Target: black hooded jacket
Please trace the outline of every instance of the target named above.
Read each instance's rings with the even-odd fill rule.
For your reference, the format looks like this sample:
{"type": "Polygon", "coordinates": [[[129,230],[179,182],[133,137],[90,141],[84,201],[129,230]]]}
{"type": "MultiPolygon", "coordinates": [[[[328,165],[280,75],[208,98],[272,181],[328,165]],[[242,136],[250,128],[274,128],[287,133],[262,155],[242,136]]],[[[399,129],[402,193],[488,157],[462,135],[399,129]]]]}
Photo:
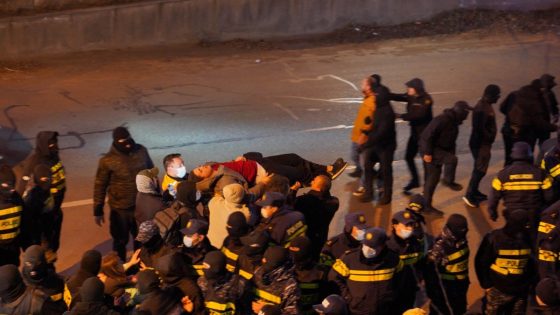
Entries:
{"type": "Polygon", "coordinates": [[[474,109],[472,116],[472,132],[470,137],[469,144],[472,147],[479,147],[482,145],[491,145],[495,140],[497,128],[495,113],[491,103],[489,102],[488,97],[484,96],[477,104],[474,109]]]}
{"type": "Polygon", "coordinates": [[[395,114],[390,104],[389,98],[390,90],[384,86],[380,85],[373,88],[376,98],[376,108],[373,119],[373,129],[367,134],[368,140],[363,146],[363,148],[375,147],[388,148],[392,148],[396,147],[395,114]]]}
{"type": "Polygon", "coordinates": [[[405,94],[390,94],[390,100],[392,101],[407,102],[406,113],[401,115],[401,117],[404,121],[408,121],[413,131],[420,135],[425,127],[429,124],[433,117],[432,107],[433,103],[432,97],[425,91],[423,86],[416,84],[416,81],[410,80],[411,87],[415,88],[417,95],[412,96],[405,94]]]}
{"type": "Polygon", "coordinates": [[[459,126],[462,122],[454,110],[448,108],[441,114],[437,116],[431,121],[423,132],[420,139],[420,152],[425,155],[433,155],[435,151],[439,150],[449,152],[454,154],[456,149],[456,142],[459,132],[459,126]]]}
{"type": "Polygon", "coordinates": [[[521,135],[529,133],[551,132],[556,131],[557,127],[550,122],[550,115],[547,110],[545,101],[541,92],[541,87],[539,82],[536,80],[529,85],[523,87],[517,92],[513,106],[508,115],[511,127],[515,135],[521,135]]]}

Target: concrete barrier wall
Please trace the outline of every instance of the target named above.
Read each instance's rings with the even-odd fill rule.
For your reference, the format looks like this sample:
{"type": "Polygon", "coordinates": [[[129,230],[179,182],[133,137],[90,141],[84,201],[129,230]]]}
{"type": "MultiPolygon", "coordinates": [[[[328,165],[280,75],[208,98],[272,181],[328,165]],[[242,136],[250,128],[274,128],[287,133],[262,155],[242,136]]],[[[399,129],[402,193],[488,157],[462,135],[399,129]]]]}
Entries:
{"type": "MultiPolygon", "coordinates": [[[[64,11],[38,15],[15,17],[0,19],[0,58],[19,57],[100,49],[110,49],[159,44],[196,42],[200,40],[215,40],[275,38],[328,32],[345,26],[351,23],[366,24],[392,25],[424,19],[439,13],[460,7],[470,0],[165,0],[113,6],[64,11]]],[[[533,0],[540,3],[546,0],[533,0]]]]}

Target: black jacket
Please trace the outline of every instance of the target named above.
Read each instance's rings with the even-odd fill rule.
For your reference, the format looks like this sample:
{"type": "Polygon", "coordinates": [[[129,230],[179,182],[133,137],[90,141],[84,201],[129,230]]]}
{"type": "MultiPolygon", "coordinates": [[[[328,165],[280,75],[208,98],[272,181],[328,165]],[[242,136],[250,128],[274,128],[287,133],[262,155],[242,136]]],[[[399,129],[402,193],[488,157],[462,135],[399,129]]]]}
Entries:
{"type": "Polygon", "coordinates": [[[416,96],[410,96],[406,94],[390,94],[390,100],[402,102],[407,102],[407,112],[400,117],[405,121],[408,121],[412,131],[419,135],[423,132],[424,128],[429,124],[433,117],[432,107],[433,103],[432,97],[427,93],[425,92],[416,96]]]}
{"type": "Polygon", "coordinates": [[[461,122],[456,116],[455,112],[451,109],[445,109],[443,113],[437,116],[430,122],[421,135],[420,142],[420,152],[425,155],[434,155],[434,152],[440,150],[452,153],[454,154],[456,149],[456,142],[459,132],[459,126],[461,122]]]}
{"type": "Polygon", "coordinates": [[[350,233],[345,232],[333,237],[326,242],[322,249],[320,256],[320,262],[321,264],[329,267],[333,265],[336,259],[340,258],[346,251],[360,247],[361,242],[353,238],[350,233]]]}
{"type": "Polygon", "coordinates": [[[269,232],[272,240],[277,244],[283,246],[289,244],[292,239],[305,233],[307,227],[305,223],[305,219],[302,213],[292,210],[286,205],[281,208],[269,218],[263,220],[256,228],[260,230],[265,230],[269,232]]]}
{"type": "Polygon", "coordinates": [[[367,135],[367,142],[362,145],[362,148],[377,147],[381,147],[392,148],[396,147],[395,114],[390,104],[388,97],[390,93],[386,87],[381,86],[373,90],[376,96],[376,107],[373,119],[373,128],[367,135]]]}
{"type": "Polygon", "coordinates": [[[113,145],[108,153],[103,156],[99,161],[94,187],[94,216],[99,216],[103,215],[103,208],[106,195],[108,195],[108,202],[110,207],[116,209],[132,209],[135,205],[137,192],[136,183],[136,176],[138,172],[144,169],[148,169],[154,166],[146,148],[136,143],[135,147],[129,155],[118,151],[113,145]]]}
{"type": "Polygon", "coordinates": [[[120,313],[107,307],[103,302],[78,302],[73,308],[73,309],[63,314],[67,315],[116,315],[120,314],[120,313]]]}
{"type": "Polygon", "coordinates": [[[157,212],[167,208],[163,201],[163,197],[160,195],[138,192],[136,196],[135,218],[139,226],[143,222],[148,220],[152,220],[157,212]]]}
{"type": "Polygon", "coordinates": [[[497,131],[497,127],[494,109],[493,110],[492,105],[484,96],[474,108],[472,116],[472,132],[470,137],[469,144],[472,147],[479,147],[482,145],[491,145],[495,140],[497,131]]]}
{"type": "Polygon", "coordinates": [[[529,133],[552,132],[557,130],[556,126],[550,122],[550,116],[546,107],[546,103],[540,90],[540,85],[534,82],[530,85],[524,86],[517,92],[513,106],[509,112],[508,116],[514,135],[521,135],[529,133]]]}

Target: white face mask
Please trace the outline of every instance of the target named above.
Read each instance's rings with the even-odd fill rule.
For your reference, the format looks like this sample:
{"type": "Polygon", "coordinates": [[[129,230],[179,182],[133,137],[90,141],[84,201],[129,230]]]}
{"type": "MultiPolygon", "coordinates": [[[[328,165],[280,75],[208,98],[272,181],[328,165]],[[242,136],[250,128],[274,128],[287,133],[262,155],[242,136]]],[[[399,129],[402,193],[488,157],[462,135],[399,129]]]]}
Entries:
{"type": "Polygon", "coordinates": [[[176,177],[179,178],[184,178],[184,175],[185,177],[187,170],[186,172],[186,167],[184,166],[180,166],[182,167],[176,168],[176,177]]]}
{"type": "Polygon", "coordinates": [[[376,250],[365,245],[362,245],[362,251],[363,255],[367,258],[371,258],[375,257],[377,253],[376,250]]]}
{"type": "Polygon", "coordinates": [[[356,240],[361,241],[364,239],[365,235],[365,230],[357,230],[356,235],[354,236],[356,240]]]}
{"type": "Polygon", "coordinates": [[[412,235],[413,231],[409,230],[404,230],[403,228],[399,234],[398,234],[401,239],[406,239],[410,237],[412,235]]]}
{"type": "Polygon", "coordinates": [[[183,242],[186,247],[191,248],[193,245],[193,238],[191,237],[189,237],[185,235],[183,238],[183,242]]]}

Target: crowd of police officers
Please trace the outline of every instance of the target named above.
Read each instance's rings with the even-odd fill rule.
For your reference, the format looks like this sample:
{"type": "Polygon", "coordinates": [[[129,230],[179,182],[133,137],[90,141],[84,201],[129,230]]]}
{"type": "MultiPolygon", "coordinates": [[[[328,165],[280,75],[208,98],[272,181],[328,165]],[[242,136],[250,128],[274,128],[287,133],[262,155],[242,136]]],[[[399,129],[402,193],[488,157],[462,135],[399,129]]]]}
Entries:
{"type": "Polygon", "coordinates": [[[34,152],[18,167],[0,166],[0,314],[243,314],[426,314],[421,308],[429,299],[429,314],[466,314],[470,249],[467,239],[468,223],[464,215],[449,213],[440,234],[432,236],[425,231],[426,218],[444,214],[432,206],[432,197],[443,168],[443,184],[457,191],[463,188],[453,179],[457,162],[455,151],[458,128],[472,110],[473,128],[469,144],[474,158],[474,168],[464,202],[475,209],[487,200],[489,218],[497,220],[499,202],[503,198],[505,225],[484,235],[474,258],[475,273],[485,293],[482,302],[483,314],[560,314],[560,200],[560,142],[549,138],[558,117],[554,78],[547,74],[512,93],[499,105],[507,120],[502,129],[507,155],[506,166],[493,178],[489,197],[478,190],[479,183],[487,171],[491,148],[497,132],[495,113],[492,107],[501,98],[498,85],[488,85],[474,109],[462,100],[432,119],[432,100],[418,77],[408,82],[406,94],[393,94],[381,84],[381,76],[374,75],[363,80],[364,99],[352,148],[359,164],[351,176],[362,177],[363,188],[355,193],[363,201],[374,200],[375,181],[381,205],[391,201],[395,118],[410,121],[411,131],[406,157],[412,178],[403,190],[411,195],[407,207],[393,214],[389,229],[367,226],[364,213],[352,212],[344,216],[344,231],[321,244],[339,202],[330,192],[331,183],[344,168],[339,160],[308,183],[295,182],[280,174],[268,175],[256,182],[261,165],[246,158],[226,163],[210,163],[188,175],[179,153],[165,157],[163,185],[145,147],[135,142],[126,128],[115,128],[111,150],[101,158],[96,176],[94,213],[97,224],[104,223],[103,208],[107,194],[114,251],[103,256],[96,249],[84,252],[78,271],[65,280],[55,270],[62,218],[61,206],[66,188],[65,173],[59,154],[56,132],[40,131],[34,152]],[[213,215],[227,216],[221,248],[214,247],[208,236],[213,215]],[[409,193],[422,184],[413,158],[420,152],[424,164],[424,195],[409,193]],[[389,101],[407,101],[406,113],[395,115],[389,101]],[[134,238],[134,254],[127,260],[125,248],[130,233],[134,238]],[[311,188],[305,195],[296,193],[302,185],[311,188]],[[532,156],[537,143],[541,153],[538,160],[532,156]],[[324,217],[329,218],[320,225],[309,223],[324,217]],[[381,164],[378,173],[373,170],[377,161],[381,164]],[[20,265],[20,250],[25,252],[20,265]]]}

